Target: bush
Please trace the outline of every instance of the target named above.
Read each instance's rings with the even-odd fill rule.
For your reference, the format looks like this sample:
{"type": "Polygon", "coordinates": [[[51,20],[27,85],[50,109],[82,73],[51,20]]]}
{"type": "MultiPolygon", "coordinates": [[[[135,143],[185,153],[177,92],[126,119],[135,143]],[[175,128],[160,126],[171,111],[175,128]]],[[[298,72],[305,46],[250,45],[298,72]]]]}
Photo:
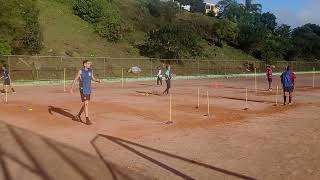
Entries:
{"type": "Polygon", "coordinates": [[[6,48],[5,53],[11,52],[13,54],[20,54],[27,53],[32,54],[40,52],[42,39],[41,36],[41,31],[38,18],[39,14],[39,11],[36,6],[36,1],[32,0],[20,0],[10,1],[0,0],[0,35],[2,36],[1,45],[2,51],[6,48]]]}
{"type": "Polygon", "coordinates": [[[188,26],[179,24],[169,24],[165,25],[158,30],[152,31],[148,34],[144,44],[140,48],[142,54],[150,57],[170,59],[184,58],[200,56],[202,53],[202,49],[200,43],[201,38],[191,29],[188,26]]]}
{"type": "Polygon", "coordinates": [[[30,9],[25,11],[25,15],[24,18],[26,23],[25,28],[25,35],[23,39],[23,43],[25,47],[29,53],[32,54],[38,53],[41,49],[42,36],[40,28],[40,24],[38,19],[39,15],[39,10],[34,8],[30,8],[30,9]]]}
{"type": "Polygon", "coordinates": [[[123,21],[120,16],[114,15],[110,15],[102,18],[101,21],[95,24],[95,30],[100,36],[105,38],[109,40],[109,41],[113,41],[116,42],[124,38],[125,34],[129,32],[129,30],[123,21]]]}
{"type": "Polygon", "coordinates": [[[100,18],[104,16],[104,11],[103,0],[74,0],[73,6],[74,14],[77,15],[82,19],[91,23],[95,23],[99,21],[99,17],[100,18]]]}
{"type": "Polygon", "coordinates": [[[8,40],[4,39],[6,38],[0,37],[0,55],[7,55],[11,54],[11,48],[8,42],[8,40]]]}

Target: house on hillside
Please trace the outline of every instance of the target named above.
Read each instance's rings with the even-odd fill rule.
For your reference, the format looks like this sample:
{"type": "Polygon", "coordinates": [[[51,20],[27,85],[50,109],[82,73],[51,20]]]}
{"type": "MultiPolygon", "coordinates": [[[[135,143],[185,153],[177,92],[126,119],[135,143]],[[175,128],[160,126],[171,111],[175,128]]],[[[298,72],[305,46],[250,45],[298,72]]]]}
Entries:
{"type": "Polygon", "coordinates": [[[212,14],[213,16],[217,16],[219,12],[219,8],[214,4],[208,3],[204,3],[205,14],[207,15],[212,14]]]}
{"type": "Polygon", "coordinates": [[[203,13],[207,15],[216,16],[218,16],[219,10],[219,9],[215,4],[209,3],[203,3],[192,6],[188,5],[184,6],[180,6],[180,3],[174,0],[161,0],[159,1],[168,2],[176,2],[179,6],[180,7],[185,10],[192,12],[199,12],[203,13]]]}
{"type": "Polygon", "coordinates": [[[190,11],[190,5],[180,5],[180,3],[174,0],[161,0],[159,1],[168,2],[176,2],[174,3],[178,4],[179,7],[181,7],[181,9],[188,11],[190,11]]]}

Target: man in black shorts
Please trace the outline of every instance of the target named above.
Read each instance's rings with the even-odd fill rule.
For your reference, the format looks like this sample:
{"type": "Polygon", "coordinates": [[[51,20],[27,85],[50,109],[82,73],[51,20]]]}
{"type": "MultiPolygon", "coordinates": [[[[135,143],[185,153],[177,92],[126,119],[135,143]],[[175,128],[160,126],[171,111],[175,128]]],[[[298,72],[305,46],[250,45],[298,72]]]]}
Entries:
{"type": "Polygon", "coordinates": [[[2,69],[3,73],[3,76],[0,77],[0,79],[4,78],[3,89],[1,92],[2,93],[6,93],[6,89],[8,88],[4,88],[8,86],[9,86],[13,93],[15,93],[15,91],[11,85],[11,79],[8,68],[7,69],[7,65],[3,65],[2,69]]]}

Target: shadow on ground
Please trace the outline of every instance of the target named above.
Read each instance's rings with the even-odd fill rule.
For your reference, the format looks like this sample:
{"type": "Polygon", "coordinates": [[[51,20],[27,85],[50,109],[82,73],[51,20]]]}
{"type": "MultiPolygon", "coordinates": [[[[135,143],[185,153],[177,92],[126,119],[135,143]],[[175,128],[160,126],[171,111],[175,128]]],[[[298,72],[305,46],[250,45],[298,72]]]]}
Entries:
{"type": "Polygon", "coordinates": [[[134,179],[149,179],[131,171],[126,168],[122,168],[114,163],[110,163],[105,159],[101,160],[100,158],[80,150],[44,137],[29,131],[18,128],[0,121],[0,179],[11,180],[36,180],[40,179],[51,180],[68,180],[75,179],[79,180],[112,179],[117,180],[123,179],[127,180],[134,179]]]}

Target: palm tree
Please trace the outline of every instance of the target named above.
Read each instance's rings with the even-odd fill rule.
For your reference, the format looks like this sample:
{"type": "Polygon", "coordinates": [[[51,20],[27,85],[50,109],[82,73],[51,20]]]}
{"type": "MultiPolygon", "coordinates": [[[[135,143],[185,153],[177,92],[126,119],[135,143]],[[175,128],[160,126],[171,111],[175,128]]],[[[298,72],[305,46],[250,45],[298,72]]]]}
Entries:
{"type": "Polygon", "coordinates": [[[248,11],[252,13],[261,13],[262,11],[262,5],[257,3],[252,3],[252,0],[245,0],[245,6],[248,11]]]}

